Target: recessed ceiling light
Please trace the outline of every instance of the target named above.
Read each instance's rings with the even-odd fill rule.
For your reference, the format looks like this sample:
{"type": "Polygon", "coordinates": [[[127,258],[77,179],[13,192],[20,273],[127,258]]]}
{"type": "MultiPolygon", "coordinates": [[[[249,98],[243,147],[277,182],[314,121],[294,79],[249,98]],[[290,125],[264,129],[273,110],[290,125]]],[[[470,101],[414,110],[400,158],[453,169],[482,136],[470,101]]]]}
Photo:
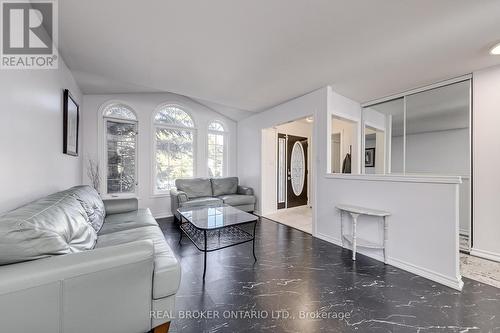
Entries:
{"type": "Polygon", "coordinates": [[[308,123],[312,123],[313,121],[313,117],[307,117],[306,120],[308,123]]]}
{"type": "Polygon", "coordinates": [[[500,43],[496,45],[490,50],[490,54],[493,55],[500,55],[500,43]]]}

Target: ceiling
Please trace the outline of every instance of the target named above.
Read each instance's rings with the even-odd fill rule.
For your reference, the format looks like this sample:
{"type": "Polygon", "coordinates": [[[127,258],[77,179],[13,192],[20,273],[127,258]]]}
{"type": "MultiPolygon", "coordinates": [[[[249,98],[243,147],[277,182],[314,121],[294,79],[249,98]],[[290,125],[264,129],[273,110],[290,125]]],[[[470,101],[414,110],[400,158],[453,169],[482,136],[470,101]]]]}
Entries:
{"type": "Polygon", "coordinates": [[[208,1],[173,0],[65,0],[59,2],[60,51],[84,93],[91,94],[154,92],[173,92],[193,98],[236,120],[329,84],[336,91],[360,103],[470,72],[500,63],[500,56],[490,56],[487,49],[500,40],[500,0],[471,1],[467,0],[387,0],[381,1],[291,0],[212,0],[208,1]]]}

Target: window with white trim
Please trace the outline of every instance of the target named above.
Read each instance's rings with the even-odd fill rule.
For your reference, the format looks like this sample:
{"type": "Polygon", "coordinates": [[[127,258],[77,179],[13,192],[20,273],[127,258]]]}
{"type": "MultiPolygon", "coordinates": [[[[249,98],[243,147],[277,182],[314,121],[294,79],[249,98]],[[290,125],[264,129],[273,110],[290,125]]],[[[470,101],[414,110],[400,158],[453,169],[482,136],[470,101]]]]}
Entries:
{"type": "Polygon", "coordinates": [[[167,193],[170,189],[175,186],[175,180],[179,178],[189,178],[194,176],[195,172],[195,135],[196,131],[192,117],[180,105],[166,105],[159,108],[154,118],[154,190],[155,194],[167,193]]]}
{"type": "Polygon", "coordinates": [[[208,149],[207,153],[208,163],[208,173],[209,177],[222,177],[226,175],[226,134],[225,129],[223,124],[218,121],[213,121],[215,122],[210,123],[208,129],[207,147],[208,149]]]}
{"type": "Polygon", "coordinates": [[[136,192],[137,182],[137,139],[138,133],[137,129],[138,125],[137,118],[133,110],[124,104],[114,103],[104,107],[103,113],[105,140],[105,161],[106,193],[112,195],[131,194],[136,192]]]}

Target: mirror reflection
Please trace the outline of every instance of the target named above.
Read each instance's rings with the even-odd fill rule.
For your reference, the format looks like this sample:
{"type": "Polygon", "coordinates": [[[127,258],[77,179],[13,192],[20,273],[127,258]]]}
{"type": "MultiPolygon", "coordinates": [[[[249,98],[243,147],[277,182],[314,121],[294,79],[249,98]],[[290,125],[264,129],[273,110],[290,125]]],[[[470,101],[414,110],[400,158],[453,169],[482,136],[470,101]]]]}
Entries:
{"type": "Polygon", "coordinates": [[[364,167],[365,174],[379,174],[404,173],[404,147],[403,143],[404,125],[404,99],[400,98],[364,108],[363,113],[365,129],[364,148],[365,146],[364,167]]]}
{"type": "Polygon", "coordinates": [[[424,174],[447,175],[470,175],[470,137],[469,133],[470,87],[470,80],[453,84],[413,94],[397,99],[363,108],[364,136],[364,146],[363,169],[366,174],[424,174]]]}
{"type": "Polygon", "coordinates": [[[380,129],[368,126],[365,126],[365,174],[381,174],[385,173],[385,129],[380,129]]]}
{"type": "Polygon", "coordinates": [[[406,173],[427,174],[469,175],[469,109],[470,105],[469,86],[469,81],[466,81],[410,95],[406,99],[406,173]]]}
{"type": "Polygon", "coordinates": [[[357,159],[353,159],[352,157],[356,152],[353,151],[358,134],[357,131],[356,123],[352,121],[343,118],[332,116],[331,145],[331,173],[343,173],[345,174],[356,173],[353,171],[358,170],[357,159]]]}

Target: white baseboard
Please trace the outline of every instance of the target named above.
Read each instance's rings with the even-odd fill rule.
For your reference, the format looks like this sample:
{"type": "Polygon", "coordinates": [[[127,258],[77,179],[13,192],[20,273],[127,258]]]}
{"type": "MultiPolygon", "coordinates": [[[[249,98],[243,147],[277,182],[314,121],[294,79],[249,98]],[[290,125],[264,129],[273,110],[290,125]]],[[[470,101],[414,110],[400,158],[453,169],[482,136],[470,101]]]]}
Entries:
{"type": "Polygon", "coordinates": [[[267,215],[273,214],[277,212],[279,210],[274,210],[266,212],[264,215],[261,215],[265,217],[267,215]]]}
{"type": "MultiPolygon", "coordinates": [[[[408,263],[399,259],[388,257],[388,264],[401,269],[436,282],[460,291],[461,291],[463,286],[463,282],[460,275],[454,278],[452,278],[444,275],[413,264],[408,263]]],[[[334,238],[324,234],[318,233],[315,236],[320,239],[334,244],[338,246],[342,246],[340,239],[334,238]]],[[[384,260],[383,256],[372,253],[368,253],[362,250],[357,252],[379,261],[383,262],[384,260]]],[[[351,249],[349,244],[345,244],[344,248],[351,249]]]]}
{"type": "Polygon", "coordinates": [[[340,239],[331,237],[327,235],[320,233],[317,232],[317,233],[313,236],[323,240],[336,245],[342,247],[340,239]]]}
{"type": "Polygon", "coordinates": [[[463,287],[463,282],[461,276],[459,275],[455,278],[443,275],[443,274],[415,265],[406,262],[398,259],[389,257],[388,260],[388,264],[394,266],[425,278],[439,283],[447,286],[454,289],[461,291],[463,287]]]}
{"type": "Polygon", "coordinates": [[[500,262],[500,254],[488,251],[473,248],[470,250],[470,254],[474,256],[480,257],[486,259],[498,262],[500,262]]]}

